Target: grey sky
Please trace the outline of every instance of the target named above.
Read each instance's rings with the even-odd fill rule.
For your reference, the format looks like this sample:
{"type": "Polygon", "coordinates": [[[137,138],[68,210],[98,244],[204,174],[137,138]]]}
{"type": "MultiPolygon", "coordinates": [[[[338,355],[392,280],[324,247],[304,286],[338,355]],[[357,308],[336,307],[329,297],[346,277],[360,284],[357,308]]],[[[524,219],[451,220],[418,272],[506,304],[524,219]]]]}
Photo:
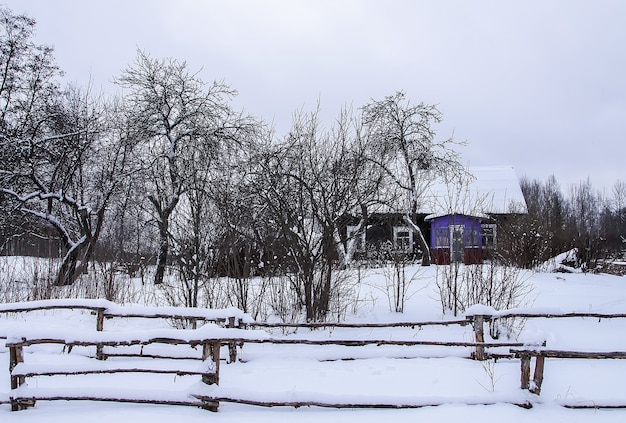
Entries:
{"type": "Polygon", "coordinates": [[[286,132],[295,109],[313,110],[319,100],[328,127],[343,104],[357,107],[403,89],[412,101],[438,104],[445,120],[438,128],[439,136],[468,141],[468,146],[461,149],[465,162],[471,165],[514,165],[518,174],[543,179],[554,173],[566,193],[569,185],[589,177],[596,188],[611,188],[617,179],[626,180],[626,23],[626,2],[619,0],[436,1],[364,0],[270,0],[123,0],[3,0],[12,10],[29,14],[37,20],[37,41],[55,46],[57,62],[66,73],[66,80],[86,86],[90,78],[97,89],[114,90],[108,82],[133,60],[139,47],[154,57],[171,57],[187,61],[192,69],[201,69],[204,81],[223,80],[239,91],[236,106],[275,124],[279,137],[286,132]]]}

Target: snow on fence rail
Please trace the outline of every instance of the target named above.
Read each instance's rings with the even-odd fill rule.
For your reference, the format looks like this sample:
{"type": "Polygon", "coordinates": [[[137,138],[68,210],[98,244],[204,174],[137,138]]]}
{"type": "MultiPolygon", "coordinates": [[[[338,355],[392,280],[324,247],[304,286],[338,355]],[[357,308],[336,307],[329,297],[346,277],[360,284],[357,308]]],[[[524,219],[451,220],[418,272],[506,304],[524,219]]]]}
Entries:
{"type": "Polygon", "coordinates": [[[46,300],[0,304],[0,313],[17,313],[48,310],[76,309],[89,310],[95,312],[101,311],[106,318],[124,317],[129,318],[162,318],[224,322],[234,318],[237,323],[250,323],[254,321],[249,315],[234,307],[223,309],[212,309],[188,307],[147,306],[131,305],[121,305],[105,300],[81,299],[63,299],[61,300],[46,300]]]}

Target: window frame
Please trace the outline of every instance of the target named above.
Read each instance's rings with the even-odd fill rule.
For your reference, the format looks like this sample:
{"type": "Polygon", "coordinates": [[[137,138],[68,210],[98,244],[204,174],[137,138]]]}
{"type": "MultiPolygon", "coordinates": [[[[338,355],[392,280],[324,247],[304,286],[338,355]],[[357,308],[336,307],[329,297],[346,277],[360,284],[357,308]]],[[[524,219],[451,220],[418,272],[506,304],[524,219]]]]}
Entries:
{"type": "Polygon", "coordinates": [[[413,232],[411,228],[407,226],[393,226],[393,244],[394,250],[399,251],[412,251],[413,247],[413,232]],[[399,243],[399,239],[406,239],[406,245],[402,242],[403,246],[399,243]],[[407,236],[403,236],[400,238],[398,234],[406,232],[407,236]]]}

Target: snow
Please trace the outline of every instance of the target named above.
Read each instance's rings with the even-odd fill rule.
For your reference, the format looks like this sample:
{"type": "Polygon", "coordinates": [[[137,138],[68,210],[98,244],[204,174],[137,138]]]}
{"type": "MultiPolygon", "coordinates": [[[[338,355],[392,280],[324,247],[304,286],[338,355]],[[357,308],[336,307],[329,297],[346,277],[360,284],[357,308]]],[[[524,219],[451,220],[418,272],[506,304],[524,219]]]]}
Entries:
{"type": "Polygon", "coordinates": [[[0,310],[8,312],[14,310],[30,310],[44,307],[77,308],[86,308],[93,309],[114,307],[118,306],[114,303],[103,299],[73,299],[36,300],[38,301],[7,303],[0,305],[0,310]]]}
{"type": "MultiPolygon", "coordinates": [[[[220,386],[205,386],[198,376],[160,375],[139,373],[106,375],[48,376],[30,378],[22,393],[77,396],[151,398],[167,400],[194,401],[194,394],[205,394],[264,402],[273,401],[424,405],[420,409],[390,410],[375,409],[269,408],[222,402],[216,414],[191,407],[107,403],[88,401],[39,401],[34,408],[12,413],[8,404],[0,405],[0,420],[4,422],[104,422],[148,419],[154,423],[178,421],[204,422],[208,419],[224,422],[317,422],[321,420],[366,423],[392,419],[396,422],[485,420],[510,423],[534,421],[601,422],[623,422],[626,418],[626,410],[569,410],[561,405],[616,405],[626,403],[626,389],[618,375],[626,374],[626,360],[546,359],[542,392],[539,398],[520,389],[520,360],[476,361],[466,359],[473,349],[429,346],[376,346],[356,347],[253,344],[248,342],[238,352],[242,362],[220,365],[220,386]],[[510,404],[533,402],[533,408],[528,410],[510,404]]],[[[82,309],[0,314],[0,335],[61,337],[65,339],[120,340],[131,336],[146,340],[161,336],[190,340],[205,336],[241,336],[243,331],[207,324],[195,330],[173,330],[164,319],[111,319],[106,321],[104,332],[96,332],[94,315],[82,309]]],[[[560,314],[572,312],[626,313],[626,278],[608,275],[537,273],[527,279],[534,289],[528,305],[507,312],[560,314]]],[[[548,349],[591,351],[626,351],[626,319],[570,318],[535,318],[524,321],[517,330],[517,340],[536,343],[546,340],[548,349]]],[[[435,268],[423,270],[419,281],[412,286],[405,314],[389,313],[384,291],[373,286],[386,283],[379,272],[369,271],[359,297],[371,299],[346,319],[350,322],[390,322],[462,319],[441,313],[434,282],[435,268]]],[[[118,368],[171,368],[201,372],[203,363],[198,360],[155,360],[143,358],[112,357],[103,362],[86,357],[93,354],[92,347],[77,347],[69,354],[59,345],[34,345],[25,349],[25,362],[18,365],[16,371],[113,369],[118,368]]],[[[309,339],[361,339],[473,341],[472,326],[440,326],[354,329],[350,328],[299,330],[294,333],[255,331],[248,335],[253,339],[266,339],[270,337],[309,339]]],[[[40,302],[39,305],[87,305],[140,314],[145,308],[134,305],[120,306],[101,300],[57,300],[40,302]]],[[[0,402],[9,399],[8,352],[0,340],[0,402]]],[[[499,318],[507,313],[481,305],[468,308],[467,315],[486,314],[499,318]]],[[[202,352],[186,346],[162,346],[180,351],[182,355],[192,352],[199,357],[202,352]]],[[[162,312],[167,308],[154,307],[148,314],[162,312]]]]}
{"type": "Polygon", "coordinates": [[[220,320],[227,319],[231,317],[235,317],[237,321],[244,323],[253,323],[252,317],[238,309],[233,307],[221,309],[201,309],[186,307],[179,307],[157,306],[149,307],[138,305],[122,305],[112,304],[106,307],[106,313],[111,314],[121,314],[119,315],[130,314],[139,315],[148,317],[151,315],[180,315],[182,314],[195,317],[203,318],[209,320],[220,320]]]}
{"type": "Polygon", "coordinates": [[[234,307],[219,309],[202,309],[186,307],[156,306],[128,305],[121,305],[102,299],[77,299],[71,298],[67,299],[41,300],[26,302],[19,302],[4,304],[0,304],[0,311],[8,312],[18,310],[18,311],[33,310],[44,307],[53,308],[64,308],[87,309],[95,310],[99,309],[103,309],[105,315],[134,316],[142,316],[147,317],[169,315],[171,316],[182,315],[210,320],[227,320],[231,317],[235,318],[236,322],[247,323],[251,323],[254,321],[251,316],[234,307]]]}
{"type": "Polygon", "coordinates": [[[492,307],[479,304],[476,304],[466,309],[465,315],[468,316],[474,316],[478,315],[489,316],[493,316],[497,314],[499,312],[492,307]]]}

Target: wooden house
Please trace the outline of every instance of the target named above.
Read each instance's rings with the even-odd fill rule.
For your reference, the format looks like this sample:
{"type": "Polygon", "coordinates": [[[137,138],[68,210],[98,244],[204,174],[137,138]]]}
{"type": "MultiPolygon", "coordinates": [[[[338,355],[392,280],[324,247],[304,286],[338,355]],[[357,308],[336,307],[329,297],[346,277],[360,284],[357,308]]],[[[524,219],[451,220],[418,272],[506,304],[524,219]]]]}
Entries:
{"type": "MultiPolygon", "coordinates": [[[[420,228],[431,250],[432,260],[434,264],[448,264],[452,262],[462,262],[468,264],[480,263],[489,257],[497,245],[498,224],[513,214],[526,213],[526,206],[514,168],[510,166],[491,166],[489,167],[470,167],[467,172],[473,176],[457,184],[443,183],[434,183],[420,196],[421,204],[416,223],[420,228]]],[[[355,258],[359,258],[379,249],[383,244],[395,252],[403,252],[407,254],[417,256],[421,253],[417,246],[416,235],[402,219],[404,214],[400,211],[371,213],[366,230],[357,241],[355,258]]],[[[353,220],[347,222],[345,235],[347,240],[356,233],[356,224],[353,220]]]]}

